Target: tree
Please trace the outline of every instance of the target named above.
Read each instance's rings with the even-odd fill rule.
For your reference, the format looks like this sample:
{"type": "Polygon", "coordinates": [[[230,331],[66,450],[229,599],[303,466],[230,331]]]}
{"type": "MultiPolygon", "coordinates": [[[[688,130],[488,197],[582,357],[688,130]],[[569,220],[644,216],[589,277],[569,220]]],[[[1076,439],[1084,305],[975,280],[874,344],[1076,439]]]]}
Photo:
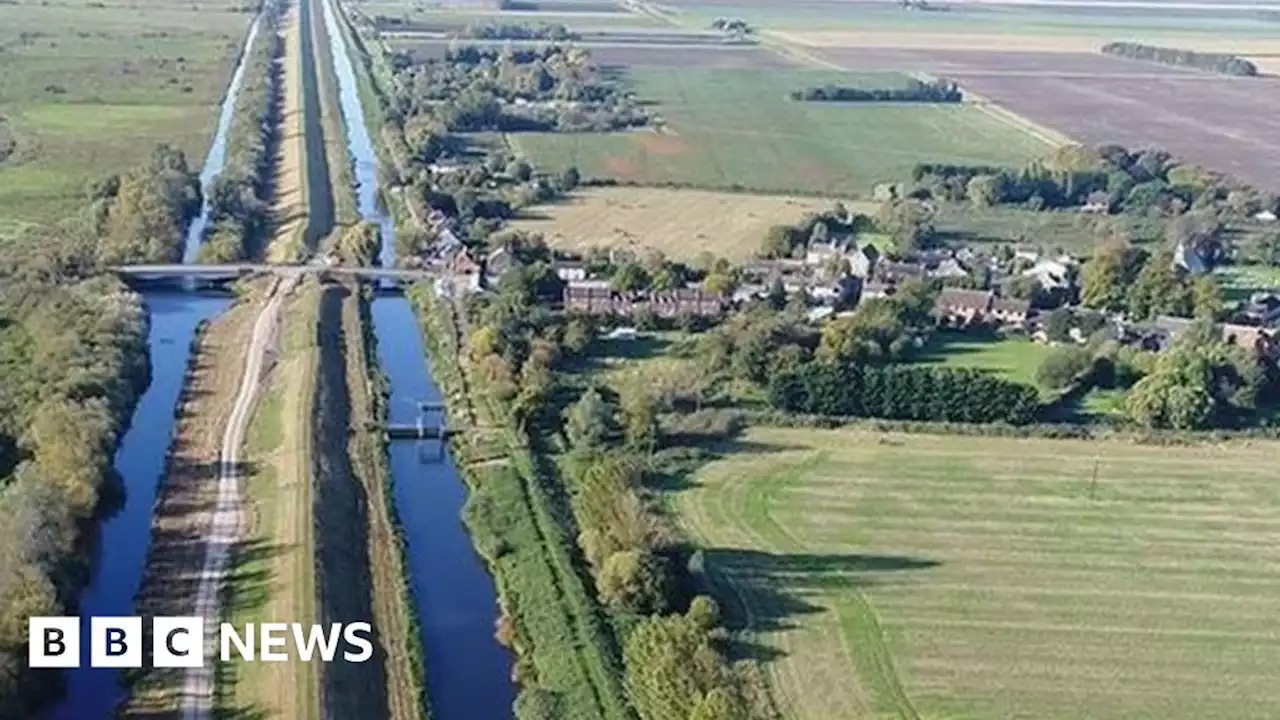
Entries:
{"type": "Polygon", "coordinates": [[[570,166],[563,171],[560,178],[560,186],[563,191],[569,192],[577,188],[581,180],[579,170],[574,166],[570,166]]]}
{"type": "Polygon", "coordinates": [[[817,358],[829,362],[846,362],[858,360],[884,361],[901,357],[910,345],[901,307],[888,298],[874,298],[860,303],[854,314],[826,323],[822,329],[817,358]]]}
{"type": "Polygon", "coordinates": [[[641,265],[629,261],[618,266],[611,279],[612,288],[621,292],[633,292],[648,288],[651,281],[649,275],[641,265]]]}
{"type": "Polygon", "coordinates": [[[762,242],[761,257],[768,259],[778,259],[790,257],[798,241],[796,237],[797,233],[795,228],[787,225],[773,225],[768,230],[762,242]]]}
{"type": "Polygon", "coordinates": [[[1088,307],[1109,311],[1118,311],[1124,307],[1126,287],[1136,274],[1135,266],[1140,262],[1141,254],[1122,239],[1113,239],[1097,245],[1091,258],[1084,266],[1082,273],[1081,302],[1088,307]]]}
{"type": "Polygon", "coordinates": [[[750,717],[728,666],[712,644],[711,634],[686,616],[670,615],[648,618],[638,623],[627,639],[624,651],[625,676],[624,683],[632,705],[642,720],[722,720],[750,717]]]}
{"type": "Polygon", "coordinates": [[[995,175],[976,175],[967,182],[966,193],[971,203],[978,207],[990,207],[999,203],[1002,197],[1001,179],[995,175]]]}
{"type": "Polygon", "coordinates": [[[566,433],[572,446],[576,448],[590,449],[602,446],[612,432],[612,410],[598,391],[592,386],[566,411],[566,433]]]}
{"type": "Polygon", "coordinates": [[[616,611],[638,614],[664,613],[669,607],[673,586],[669,565],[664,558],[642,550],[627,550],[614,553],[606,559],[598,579],[598,586],[601,600],[616,611]]]}
{"type": "Polygon", "coordinates": [[[657,419],[657,408],[654,399],[642,388],[631,388],[622,394],[620,407],[623,417],[623,433],[626,444],[632,449],[647,453],[653,452],[657,448],[659,431],[657,419]]]}
{"type": "Polygon", "coordinates": [[[1221,286],[1212,275],[1203,275],[1195,278],[1192,283],[1192,294],[1193,316],[1199,318],[1217,319],[1223,314],[1224,302],[1221,286]]]}
{"type": "Polygon", "coordinates": [[[1038,384],[1050,390],[1061,390],[1067,388],[1090,372],[1093,367],[1093,353],[1086,347],[1075,345],[1064,345],[1056,348],[1045,357],[1037,370],[1036,379],[1038,384]]]}
{"type": "Polygon", "coordinates": [[[927,245],[932,241],[934,230],[932,222],[932,213],[924,203],[911,199],[904,200],[888,200],[882,203],[877,211],[876,220],[879,227],[886,233],[893,237],[897,250],[903,254],[927,245]]]}
{"type": "Polygon", "coordinates": [[[1070,331],[1073,325],[1073,314],[1070,308],[1061,307],[1052,311],[1046,316],[1043,327],[1048,339],[1053,342],[1066,342],[1070,340],[1070,331]]]}
{"type": "Polygon", "coordinates": [[[1171,253],[1165,251],[1150,257],[1145,263],[1126,293],[1126,309],[1132,319],[1145,319],[1160,315],[1189,316],[1193,309],[1193,297],[1190,283],[1174,265],[1171,253]]]}

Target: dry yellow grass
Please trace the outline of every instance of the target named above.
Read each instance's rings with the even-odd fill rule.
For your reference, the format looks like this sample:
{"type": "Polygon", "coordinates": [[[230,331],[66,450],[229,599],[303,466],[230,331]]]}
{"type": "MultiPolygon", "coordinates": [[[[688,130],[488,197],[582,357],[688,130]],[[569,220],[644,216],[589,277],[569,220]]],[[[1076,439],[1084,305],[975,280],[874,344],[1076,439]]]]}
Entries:
{"type": "Polygon", "coordinates": [[[281,121],[282,127],[281,138],[275,161],[273,216],[276,228],[267,250],[266,259],[273,263],[287,262],[299,258],[304,245],[303,234],[307,216],[305,167],[302,44],[300,29],[299,2],[292,2],[281,27],[285,42],[283,65],[284,94],[281,121]]]}
{"type": "MultiPolygon", "coordinates": [[[[681,189],[616,187],[586,188],[564,203],[534,208],[529,217],[512,223],[513,228],[542,234],[553,247],[580,251],[593,246],[626,247],[638,250],[656,249],[673,258],[691,259],[704,251],[733,260],[742,260],[752,257],[770,225],[795,223],[807,213],[829,209],[836,200],[823,198],[745,194],[681,189]]],[[[867,207],[845,201],[854,210],[869,211],[867,207]]]]}
{"type": "MultiPolygon", "coordinates": [[[[871,30],[820,30],[792,32],[771,31],[764,34],[782,41],[813,48],[833,48],[848,47],[935,50],[968,50],[1022,52],[1097,52],[1108,39],[1097,36],[1056,34],[1020,34],[985,32],[950,32],[871,30]]],[[[1180,36],[1175,40],[1140,33],[1134,37],[1125,36],[1126,40],[1164,44],[1174,44],[1178,47],[1205,52],[1215,52],[1245,55],[1274,55],[1280,45],[1274,39],[1258,38],[1223,38],[1210,35],[1180,36]]]]}

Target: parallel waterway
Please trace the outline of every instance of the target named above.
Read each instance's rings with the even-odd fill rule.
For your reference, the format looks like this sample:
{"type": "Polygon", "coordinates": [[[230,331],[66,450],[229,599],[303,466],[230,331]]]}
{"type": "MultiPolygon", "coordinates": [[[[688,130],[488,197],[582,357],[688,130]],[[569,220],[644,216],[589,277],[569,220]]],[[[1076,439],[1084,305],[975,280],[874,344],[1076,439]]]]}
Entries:
{"type": "Polygon", "coordinates": [[[81,595],[78,612],[82,619],[82,667],[69,670],[66,697],[49,714],[50,720],[94,720],[110,718],[125,694],[117,670],[88,667],[88,617],[133,615],[133,602],[145,565],[150,533],[150,517],[174,426],[176,405],[181,391],[195,331],[202,320],[213,317],[227,308],[231,299],[175,292],[148,294],[145,298],[149,316],[148,344],[151,380],[135,409],[130,425],[117,450],[113,465],[123,484],[124,501],[120,509],[100,526],[90,583],[81,595]]]}
{"type": "MultiPolygon", "coordinates": [[[[448,454],[440,454],[435,441],[399,442],[390,444],[390,462],[396,508],[405,535],[411,584],[421,629],[432,715],[436,720],[510,719],[515,692],[511,679],[512,658],[494,637],[497,607],[494,583],[474,549],[461,517],[467,490],[448,454]]],[[[401,297],[378,297],[370,310],[378,348],[378,360],[390,387],[390,421],[413,423],[419,402],[439,402],[442,394],[430,376],[418,322],[407,300],[401,297]]],[[[385,266],[394,265],[394,222],[378,203],[378,161],[370,139],[346,42],[331,2],[321,0],[339,87],[341,108],[355,169],[360,214],[381,226],[380,262],[385,266]]]]}
{"type": "MultiPolygon", "coordinates": [[[[175,423],[176,405],[181,392],[194,336],[201,322],[222,313],[231,303],[231,299],[179,292],[154,292],[144,295],[149,321],[147,340],[151,378],[132,415],[130,424],[115,453],[114,468],[122,484],[123,500],[116,512],[98,527],[89,583],[79,598],[78,613],[82,619],[82,667],[68,670],[65,698],[48,712],[48,720],[96,720],[114,717],[116,707],[126,696],[117,670],[87,667],[89,617],[133,615],[133,602],[143,574],[149,543],[152,511],[175,423]]],[[[227,136],[244,75],[247,55],[257,36],[261,20],[260,14],[253,20],[219,110],[215,134],[199,177],[205,191],[225,166],[227,136]]],[[[185,237],[183,263],[195,263],[211,209],[206,197],[198,217],[191,223],[185,237]]]]}
{"type": "Polygon", "coordinates": [[[227,137],[245,72],[247,56],[255,41],[261,22],[261,13],[254,18],[219,111],[214,137],[200,175],[200,181],[204,197],[200,213],[189,226],[186,234],[183,255],[183,263],[195,263],[209,219],[210,209],[208,194],[213,182],[225,167],[227,137]]]}

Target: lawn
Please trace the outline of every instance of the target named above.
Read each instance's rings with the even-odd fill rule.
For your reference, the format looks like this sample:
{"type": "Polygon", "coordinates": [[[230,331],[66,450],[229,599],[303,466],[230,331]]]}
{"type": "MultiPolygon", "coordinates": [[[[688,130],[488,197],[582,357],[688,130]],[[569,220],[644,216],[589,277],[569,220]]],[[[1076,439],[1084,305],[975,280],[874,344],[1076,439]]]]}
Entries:
{"type": "Polygon", "coordinates": [[[1036,385],[1036,372],[1044,358],[1050,353],[1051,349],[1048,345],[1033,342],[1027,339],[995,339],[975,336],[967,333],[942,331],[936,334],[925,348],[918,361],[928,364],[955,367],[975,368],[988,371],[1010,380],[1036,385]]]}
{"type": "Polygon", "coordinates": [[[1280,611],[1276,542],[1280,527],[1280,489],[1274,481],[1275,442],[1159,447],[1120,442],[881,434],[863,430],[753,429],[729,455],[705,467],[670,498],[686,530],[704,549],[711,577],[726,585],[730,614],[747,625],[739,651],[761,660],[778,703],[788,718],[1144,718],[1175,719],[1269,717],[1280,704],[1280,683],[1274,682],[1280,647],[1273,621],[1280,611]]]}
{"type": "Polygon", "coordinates": [[[216,110],[253,15],[233,10],[231,0],[198,0],[192,4],[173,0],[151,0],[137,3],[110,2],[73,5],[0,4],[0,112],[16,138],[16,152],[0,164],[0,226],[21,222],[51,222],[67,217],[86,204],[84,194],[95,181],[143,162],[157,143],[168,143],[184,150],[193,168],[201,166],[212,134],[216,110]]]}
{"type": "Polygon", "coordinates": [[[972,105],[900,104],[794,102],[786,94],[806,86],[826,84],[890,87],[906,83],[907,76],[897,73],[849,73],[825,70],[787,69],[687,69],[677,72],[633,69],[624,75],[640,99],[652,103],[668,125],[663,131],[643,130],[602,134],[511,134],[508,142],[542,166],[557,168],[576,165],[585,176],[646,185],[672,184],[713,189],[737,188],[768,192],[868,196],[877,182],[908,180],[912,167],[919,162],[1018,166],[1049,153],[1049,145],[972,105]]]}
{"type": "MultiPolygon", "coordinates": [[[[749,259],[758,251],[769,227],[776,224],[795,224],[806,214],[830,209],[835,201],[812,197],[775,196],[659,188],[596,187],[582,190],[564,202],[532,208],[512,224],[514,228],[541,234],[552,247],[582,251],[593,246],[627,247],[656,249],[675,259],[691,260],[704,251],[737,262],[749,259]]],[[[859,211],[872,212],[870,207],[854,207],[859,211]]]]}

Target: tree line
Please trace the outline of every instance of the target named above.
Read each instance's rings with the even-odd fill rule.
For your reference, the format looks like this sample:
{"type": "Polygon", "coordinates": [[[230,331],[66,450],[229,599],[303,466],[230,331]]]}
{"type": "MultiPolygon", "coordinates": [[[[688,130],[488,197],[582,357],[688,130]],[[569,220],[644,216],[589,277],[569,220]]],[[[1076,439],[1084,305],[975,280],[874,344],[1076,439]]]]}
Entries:
{"type": "Polygon", "coordinates": [[[813,86],[790,92],[790,98],[795,101],[824,102],[907,102],[930,103],[958,103],[963,101],[963,94],[956,83],[945,80],[939,80],[928,82],[912,79],[905,88],[865,88],[831,85],[813,86]]]}
{"type": "Polygon", "coordinates": [[[1172,66],[1187,67],[1219,73],[1227,75],[1252,77],[1259,73],[1255,64],[1241,57],[1229,54],[1200,52],[1177,48],[1161,47],[1129,42],[1113,42],[1105,45],[1100,50],[1104,53],[1129,58],[1156,62],[1172,66]]]}
{"type": "Polygon", "coordinates": [[[542,23],[535,25],[520,23],[505,23],[490,22],[486,23],[469,23],[457,34],[460,38],[495,40],[501,39],[518,40],[541,40],[564,41],[578,40],[581,36],[563,24],[548,24],[542,23]]]}
{"type": "Polygon", "coordinates": [[[778,409],[809,414],[942,422],[1027,424],[1035,420],[1040,407],[1037,390],[1032,386],[1003,379],[977,369],[936,367],[920,365],[877,365],[811,362],[771,378],[769,390],[770,402],[778,409]]]}
{"type": "Polygon", "coordinates": [[[103,265],[174,261],[180,258],[185,230],[191,219],[199,213],[202,202],[198,174],[190,168],[183,152],[163,144],[154,149],[148,162],[126,172],[112,176],[96,184],[91,193],[93,233],[98,239],[96,261],[103,265]]]}
{"type": "Polygon", "coordinates": [[[284,54],[284,41],[279,31],[284,5],[282,0],[270,2],[263,15],[263,25],[254,44],[245,57],[246,69],[229,130],[225,166],[209,189],[209,222],[200,250],[201,262],[222,263],[242,260],[257,253],[272,230],[271,197],[275,154],[280,142],[282,104],[283,100],[282,67],[278,61],[284,54]]]}
{"type": "Polygon", "coordinates": [[[977,206],[1019,205],[1036,210],[1075,207],[1090,204],[1103,213],[1122,212],[1133,214],[1175,216],[1196,208],[1217,207],[1241,215],[1276,207],[1276,197],[1204,169],[1176,161],[1168,152],[1157,149],[1131,150],[1112,144],[1093,149],[1068,148],[1057,151],[1052,157],[1017,168],[939,164],[919,164],[912,169],[912,186],[905,195],[921,199],[937,198],[955,202],[968,201],[977,206]]]}

